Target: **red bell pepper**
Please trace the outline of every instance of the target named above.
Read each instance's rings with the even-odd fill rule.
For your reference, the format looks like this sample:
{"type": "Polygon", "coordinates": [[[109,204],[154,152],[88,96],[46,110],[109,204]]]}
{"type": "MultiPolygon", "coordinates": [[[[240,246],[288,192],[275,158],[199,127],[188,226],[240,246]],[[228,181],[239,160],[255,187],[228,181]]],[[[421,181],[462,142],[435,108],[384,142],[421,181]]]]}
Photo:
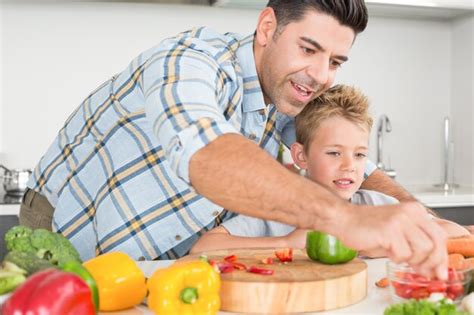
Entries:
{"type": "Polygon", "coordinates": [[[95,314],[95,309],[92,297],[91,291],[86,282],[77,275],[53,269],[47,269],[37,272],[30,277],[22,285],[15,290],[10,298],[5,303],[2,308],[2,315],[37,315],[41,314],[56,315],[84,315],[95,314]]]}

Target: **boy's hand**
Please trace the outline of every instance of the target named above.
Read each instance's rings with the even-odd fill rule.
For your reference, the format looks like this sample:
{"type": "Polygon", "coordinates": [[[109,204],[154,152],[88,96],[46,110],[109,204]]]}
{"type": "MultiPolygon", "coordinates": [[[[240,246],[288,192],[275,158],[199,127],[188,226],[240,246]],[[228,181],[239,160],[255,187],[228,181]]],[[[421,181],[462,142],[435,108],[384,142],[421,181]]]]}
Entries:
{"type": "Polygon", "coordinates": [[[284,237],[287,244],[287,247],[295,248],[304,249],[306,245],[306,233],[310,230],[304,229],[296,229],[284,237]]]}
{"type": "Polygon", "coordinates": [[[469,234],[474,234],[474,225],[469,225],[467,226],[463,226],[471,233],[469,234]]]}
{"type": "Polygon", "coordinates": [[[468,235],[470,235],[470,232],[464,227],[452,221],[441,219],[435,219],[435,220],[446,233],[448,237],[460,237],[468,235]]]}

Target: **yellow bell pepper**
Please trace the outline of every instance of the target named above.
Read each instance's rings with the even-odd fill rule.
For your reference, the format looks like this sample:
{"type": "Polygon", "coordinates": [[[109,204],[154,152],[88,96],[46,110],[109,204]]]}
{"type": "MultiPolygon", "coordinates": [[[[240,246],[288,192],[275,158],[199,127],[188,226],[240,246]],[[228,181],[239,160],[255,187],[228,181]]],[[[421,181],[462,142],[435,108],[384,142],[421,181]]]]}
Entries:
{"type": "Polygon", "coordinates": [[[205,261],[198,260],[192,261],[176,263],[167,268],[157,270],[148,281],[149,296],[148,297],[148,307],[157,314],[168,314],[190,315],[194,314],[205,315],[216,314],[220,307],[220,299],[219,292],[221,284],[221,280],[219,274],[205,261]]]}
{"type": "Polygon", "coordinates": [[[144,274],[139,268],[134,260],[126,254],[121,252],[110,252],[98,256],[84,263],[84,267],[91,273],[97,284],[99,292],[100,307],[100,311],[115,311],[130,308],[142,302],[145,297],[147,292],[146,281],[144,274]]]}

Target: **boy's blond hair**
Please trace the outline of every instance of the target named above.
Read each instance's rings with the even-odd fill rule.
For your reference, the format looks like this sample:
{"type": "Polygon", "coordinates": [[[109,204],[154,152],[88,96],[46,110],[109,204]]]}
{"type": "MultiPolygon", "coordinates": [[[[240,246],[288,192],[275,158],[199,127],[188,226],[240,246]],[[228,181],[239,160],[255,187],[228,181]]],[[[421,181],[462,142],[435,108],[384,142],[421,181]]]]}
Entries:
{"type": "Polygon", "coordinates": [[[295,117],[296,141],[300,143],[304,146],[304,151],[308,150],[311,141],[316,130],[324,120],[335,116],[342,117],[364,128],[370,133],[373,121],[368,111],[369,103],[368,99],[359,89],[344,85],[336,85],[325,92],[307,105],[300,114],[295,117]]]}

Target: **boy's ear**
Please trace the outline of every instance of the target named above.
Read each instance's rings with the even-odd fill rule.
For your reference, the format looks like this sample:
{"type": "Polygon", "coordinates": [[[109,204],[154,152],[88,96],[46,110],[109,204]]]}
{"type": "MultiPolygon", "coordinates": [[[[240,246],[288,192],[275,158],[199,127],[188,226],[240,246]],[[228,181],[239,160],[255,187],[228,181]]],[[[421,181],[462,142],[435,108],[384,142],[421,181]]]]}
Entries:
{"type": "Polygon", "coordinates": [[[291,146],[290,150],[292,158],[294,162],[299,168],[307,170],[307,166],[306,157],[304,151],[304,146],[300,143],[296,142],[291,145],[291,146]]]}

